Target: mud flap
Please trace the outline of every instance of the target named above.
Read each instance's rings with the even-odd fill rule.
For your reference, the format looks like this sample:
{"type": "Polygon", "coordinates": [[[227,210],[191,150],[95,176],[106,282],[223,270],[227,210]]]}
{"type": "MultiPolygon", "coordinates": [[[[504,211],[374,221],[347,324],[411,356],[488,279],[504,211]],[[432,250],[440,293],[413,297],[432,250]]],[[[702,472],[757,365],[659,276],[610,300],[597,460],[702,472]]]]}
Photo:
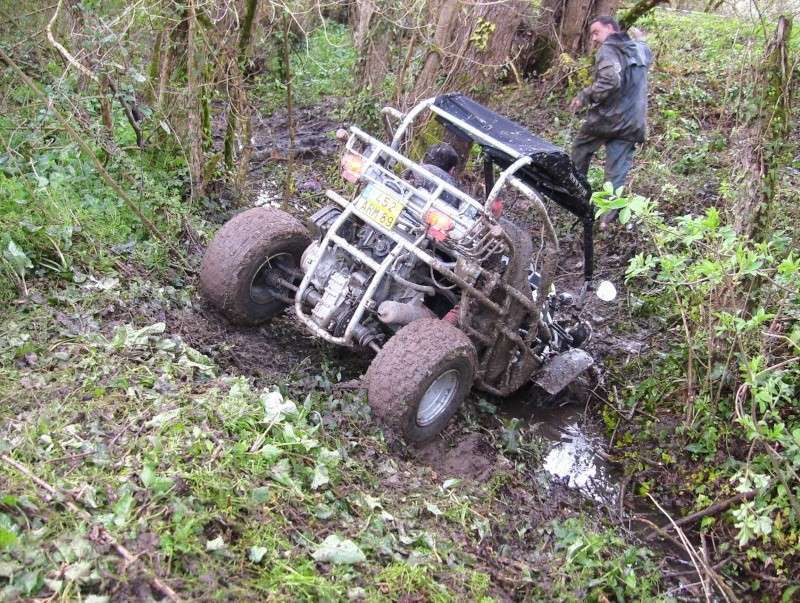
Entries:
{"type": "Polygon", "coordinates": [[[593,358],[582,349],[573,348],[551,359],[539,372],[533,382],[551,395],[555,395],[574,380],[585,370],[593,364],[593,358]]]}

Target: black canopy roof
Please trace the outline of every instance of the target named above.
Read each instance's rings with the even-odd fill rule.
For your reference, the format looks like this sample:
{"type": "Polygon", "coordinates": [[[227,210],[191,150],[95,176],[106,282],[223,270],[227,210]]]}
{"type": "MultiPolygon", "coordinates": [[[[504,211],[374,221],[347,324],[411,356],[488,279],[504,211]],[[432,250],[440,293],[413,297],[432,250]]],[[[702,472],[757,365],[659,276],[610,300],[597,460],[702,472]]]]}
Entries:
{"type": "Polygon", "coordinates": [[[532,163],[515,172],[518,178],[545,195],[578,217],[589,218],[593,214],[590,202],[591,190],[583,175],[579,174],[567,153],[553,144],[538,137],[517,123],[498,114],[460,93],[452,93],[437,97],[433,105],[440,110],[437,114],[439,120],[444,126],[458,135],[471,139],[481,146],[486,154],[504,170],[521,156],[531,157],[532,163]],[[464,122],[469,128],[458,125],[449,120],[442,112],[464,122]]]}

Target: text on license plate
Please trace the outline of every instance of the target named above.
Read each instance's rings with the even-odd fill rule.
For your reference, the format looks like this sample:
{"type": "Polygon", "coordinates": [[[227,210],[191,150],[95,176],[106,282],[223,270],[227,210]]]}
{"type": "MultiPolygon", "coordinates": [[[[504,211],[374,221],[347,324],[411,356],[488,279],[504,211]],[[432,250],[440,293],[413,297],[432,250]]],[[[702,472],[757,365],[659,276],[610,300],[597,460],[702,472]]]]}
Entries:
{"type": "Polygon", "coordinates": [[[405,205],[404,201],[381,191],[373,186],[366,188],[355,202],[357,208],[368,217],[387,229],[392,229],[405,205]]]}

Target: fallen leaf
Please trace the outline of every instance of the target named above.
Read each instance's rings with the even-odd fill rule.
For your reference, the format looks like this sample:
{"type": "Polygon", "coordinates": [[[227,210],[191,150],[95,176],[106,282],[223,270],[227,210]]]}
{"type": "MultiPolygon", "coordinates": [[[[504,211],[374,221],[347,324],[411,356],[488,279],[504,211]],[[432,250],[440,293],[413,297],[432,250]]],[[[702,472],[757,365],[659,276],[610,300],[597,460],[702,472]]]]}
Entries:
{"type": "Polygon", "coordinates": [[[206,550],[211,552],[218,551],[222,550],[225,546],[225,542],[221,535],[218,535],[215,539],[207,541],[206,546],[206,550]]]}
{"type": "Polygon", "coordinates": [[[317,561],[335,564],[351,564],[360,563],[366,561],[366,557],[359,547],[352,540],[346,539],[342,539],[338,535],[332,534],[327,537],[317,548],[311,556],[317,561]]]}

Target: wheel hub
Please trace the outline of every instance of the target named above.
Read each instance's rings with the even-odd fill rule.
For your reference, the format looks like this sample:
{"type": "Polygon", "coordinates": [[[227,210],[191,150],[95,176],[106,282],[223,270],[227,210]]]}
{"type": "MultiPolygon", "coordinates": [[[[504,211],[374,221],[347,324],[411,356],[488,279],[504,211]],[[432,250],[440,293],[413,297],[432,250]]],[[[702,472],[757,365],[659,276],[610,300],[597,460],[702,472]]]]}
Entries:
{"type": "Polygon", "coordinates": [[[434,379],[423,395],[417,409],[416,418],[417,425],[421,427],[425,427],[431,424],[445,412],[454,398],[458,389],[459,383],[459,372],[455,369],[451,369],[441,374],[435,381],[434,379]]]}
{"type": "Polygon", "coordinates": [[[268,257],[254,275],[250,285],[250,297],[256,304],[267,304],[277,299],[284,301],[286,297],[291,297],[291,291],[279,284],[279,280],[292,281],[295,264],[294,258],[289,253],[281,253],[268,257]]]}

